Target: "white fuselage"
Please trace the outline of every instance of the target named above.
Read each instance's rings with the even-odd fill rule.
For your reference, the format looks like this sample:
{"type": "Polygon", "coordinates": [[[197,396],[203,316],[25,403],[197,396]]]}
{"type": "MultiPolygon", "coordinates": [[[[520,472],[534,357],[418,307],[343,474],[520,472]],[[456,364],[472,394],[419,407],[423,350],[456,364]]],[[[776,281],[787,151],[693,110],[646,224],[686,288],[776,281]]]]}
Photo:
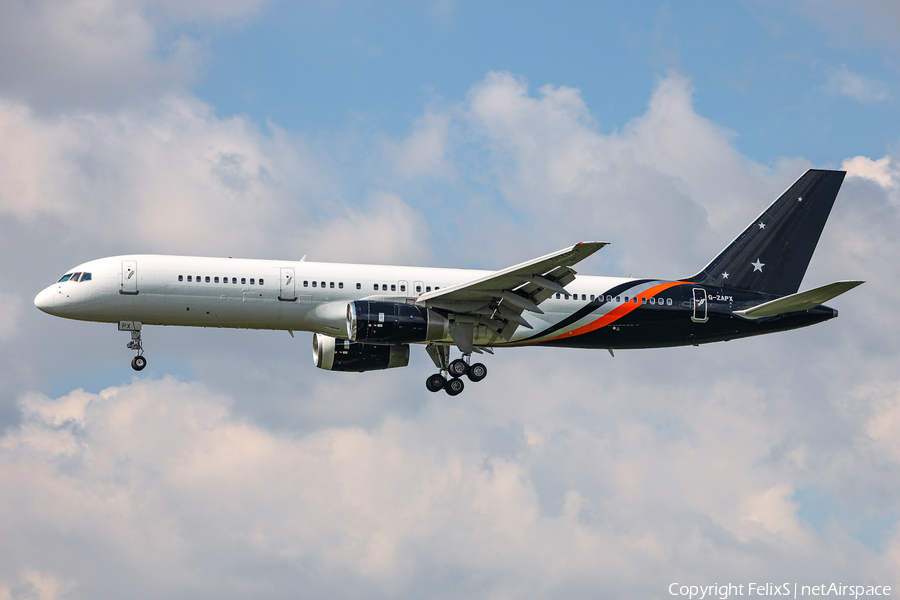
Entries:
{"type": "MultiPolygon", "coordinates": [[[[477,270],[286,261],[153,255],[128,255],[93,260],[71,269],[69,273],[91,273],[90,280],[57,282],[43,290],[34,300],[39,309],[54,315],[77,320],[104,322],[139,321],[147,325],[166,325],[309,331],[340,338],[346,337],[346,308],[348,301],[363,300],[412,303],[422,293],[463,283],[491,273],[477,270]]],[[[596,296],[631,279],[580,276],[566,287],[572,296],[554,296],[540,305],[545,314],[528,314],[533,330],[520,327],[510,341],[498,339],[485,329],[476,333],[476,343],[497,345],[512,344],[526,335],[533,336],[583,307],[596,296]]]]}

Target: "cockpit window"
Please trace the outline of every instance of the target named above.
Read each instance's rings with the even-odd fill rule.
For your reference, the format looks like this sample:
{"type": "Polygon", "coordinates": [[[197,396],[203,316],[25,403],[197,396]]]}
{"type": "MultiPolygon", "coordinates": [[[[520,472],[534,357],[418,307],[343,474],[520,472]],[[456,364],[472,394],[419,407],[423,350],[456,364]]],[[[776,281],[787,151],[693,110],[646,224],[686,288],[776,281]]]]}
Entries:
{"type": "Polygon", "coordinates": [[[87,281],[92,279],[91,274],[92,273],[86,272],[82,274],[80,281],[82,282],[87,281]]]}
{"type": "Polygon", "coordinates": [[[70,280],[71,281],[77,282],[79,281],[82,274],[81,272],[77,272],[73,274],[70,280]]]}
{"type": "Polygon", "coordinates": [[[66,274],[57,282],[63,282],[67,281],[71,278],[72,274],[70,273],[66,274]]]}

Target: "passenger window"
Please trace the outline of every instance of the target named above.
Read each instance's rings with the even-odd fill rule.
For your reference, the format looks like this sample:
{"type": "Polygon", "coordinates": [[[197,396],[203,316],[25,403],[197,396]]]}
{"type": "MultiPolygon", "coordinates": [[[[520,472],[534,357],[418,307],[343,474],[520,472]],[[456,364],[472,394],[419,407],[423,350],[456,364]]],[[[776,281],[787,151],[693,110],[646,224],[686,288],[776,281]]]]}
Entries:
{"type": "Polygon", "coordinates": [[[561,298],[561,293],[556,293],[556,298],[559,299],[561,298]]]}
{"type": "Polygon", "coordinates": [[[430,292],[431,290],[431,286],[426,286],[426,292],[430,292]]]}
{"type": "Polygon", "coordinates": [[[387,284],[382,284],[382,291],[387,291],[387,284]]]}
{"type": "Polygon", "coordinates": [[[317,282],[315,281],[312,282],[312,287],[316,288],[317,286],[317,282]]]}
{"type": "Polygon", "coordinates": [[[641,303],[644,304],[648,303],[647,302],[647,298],[646,297],[642,297],[641,299],[641,303]]]}
{"type": "Polygon", "coordinates": [[[667,306],[671,306],[672,304],[672,300],[671,298],[667,298],[666,300],[666,304],[667,306]]]}
{"type": "Polygon", "coordinates": [[[608,302],[612,302],[612,297],[611,295],[607,295],[606,300],[608,302]]]}
{"type": "Polygon", "coordinates": [[[251,278],[250,280],[250,284],[253,285],[255,285],[255,278],[251,278]]]}
{"type": "Polygon", "coordinates": [[[218,276],[214,277],[214,283],[219,283],[219,277],[218,276]]]}
{"type": "MultiPolygon", "coordinates": [[[[616,301],[617,303],[621,302],[621,298],[620,296],[616,296],[615,302],[616,301]]],[[[627,297],[626,300],[627,302],[627,297]]]]}
{"type": "Polygon", "coordinates": [[[326,283],[325,281],[321,281],[320,284],[321,284],[321,288],[325,288],[326,287],[326,283]]]}
{"type": "Polygon", "coordinates": [[[196,276],[196,282],[201,282],[201,276],[196,276]]]}
{"type": "Polygon", "coordinates": [[[655,298],[651,297],[649,300],[649,302],[651,305],[655,304],[655,298]]]}
{"type": "Polygon", "coordinates": [[[329,286],[332,290],[335,286],[334,285],[334,282],[330,282],[329,286]]]}
{"type": "Polygon", "coordinates": [[[361,285],[360,283],[356,283],[356,289],[359,290],[361,289],[361,285]]]}
{"type": "Polygon", "coordinates": [[[308,287],[308,280],[304,280],[303,283],[303,287],[308,287]]]}
{"type": "Polygon", "coordinates": [[[391,284],[391,291],[396,291],[396,284],[391,284]]]}
{"type": "Polygon", "coordinates": [[[263,285],[264,283],[264,281],[261,277],[259,280],[259,285],[263,285]]]}
{"type": "Polygon", "coordinates": [[[417,293],[421,293],[422,289],[422,286],[418,285],[417,287],[416,285],[416,291],[417,293]]]}
{"type": "Polygon", "coordinates": [[[210,276],[206,276],[205,278],[205,282],[209,283],[210,281],[210,276]]]}
{"type": "Polygon", "coordinates": [[[638,302],[638,297],[633,297],[631,302],[637,304],[638,302]]]}
{"type": "MultiPolygon", "coordinates": [[[[586,300],[586,296],[587,295],[583,294],[582,293],[581,298],[583,301],[586,300]]],[[[592,298],[593,300],[593,295],[592,298]]]]}
{"type": "Polygon", "coordinates": [[[629,302],[629,297],[627,296],[624,297],[624,302],[627,303],[629,302]]]}
{"type": "Polygon", "coordinates": [[[567,294],[565,296],[566,301],[567,300],[571,297],[567,294]]]}
{"type": "Polygon", "coordinates": [[[377,284],[374,284],[374,290],[377,291],[379,290],[379,284],[375,283],[377,284]]]}
{"type": "Polygon", "coordinates": [[[339,282],[338,285],[339,289],[343,289],[343,282],[339,282]]]}
{"type": "Polygon", "coordinates": [[[63,282],[68,281],[71,277],[72,274],[66,274],[57,282],[63,282]]]}
{"type": "Polygon", "coordinates": [[[241,284],[244,285],[246,284],[246,278],[241,278],[241,284]]]}
{"type": "Polygon", "coordinates": [[[406,286],[405,285],[401,285],[400,287],[400,291],[403,292],[407,291],[406,290],[406,286]]]}
{"type": "Polygon", "coordinates": [[[591,294],[590,297],[590,298],[592,302],[595,298],[595,295],[591,294]]]}
{"type": "Polygon", "coordinates": [[[435,286],[435,291],[439,290],[440,288],[439,286],[435,286]]]}
{"type": "Polygon", "coordinates": [[[188,275],[190,276],[187,276],[187,280],[188,282],[192,282],[192,276],[188,275]]]}
{"type": "Polygon", "coordinates": [[[237,283],[237,279],[236,277],[232,277],[232,281],[231,279],[232,284],[236,284],[237,283]]]}

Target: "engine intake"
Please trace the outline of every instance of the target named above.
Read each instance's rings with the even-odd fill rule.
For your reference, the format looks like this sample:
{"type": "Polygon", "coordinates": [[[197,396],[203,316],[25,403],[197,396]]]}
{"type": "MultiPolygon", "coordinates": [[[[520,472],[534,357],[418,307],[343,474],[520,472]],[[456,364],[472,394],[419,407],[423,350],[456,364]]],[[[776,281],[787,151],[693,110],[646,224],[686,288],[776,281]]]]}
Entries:
{"type": "Polygon", "coordinates": [[[348,337],[351,341],[375,343],[412,343],[441,340],[447,337],[450,323],[447,318],[433,310],[411,304],[369,301],[362,300],[349,303],[347,309],[347,327],[348,337]]]}
{"type": "Polygon", "coordinates": [[[315,333],[313,337],[313,355],[315,366],[322,369],[333,371],[361,372],[408,366],[410,353],[409,345],[401,344],[383,345],[367,344],[336,339],[330,336],[315,333]]]}

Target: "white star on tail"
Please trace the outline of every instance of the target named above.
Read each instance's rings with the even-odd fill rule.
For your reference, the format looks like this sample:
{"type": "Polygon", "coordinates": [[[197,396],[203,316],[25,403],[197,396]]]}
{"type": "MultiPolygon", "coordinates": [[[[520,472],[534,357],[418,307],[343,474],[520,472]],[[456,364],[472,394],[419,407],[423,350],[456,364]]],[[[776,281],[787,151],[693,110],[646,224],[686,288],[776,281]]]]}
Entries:
{"type": "Polygon", "coordinates": [[[759,259],[754,263],[750,263],[754,268],[754,272],[757,271],[762,272],[762,267],[765,266],[765,263],[761,263],[759,259]]]}
{"type": "Polygon", "coordinates": [[[760,230],[761,230],[765,229],[766,225],[765,223],[761,222],[757,224],[760,230]]]}
{"type": "Polygon", "coordinates": [[[728,279],[729,275],[727,272],[723,272],[722,276],[723,278],[724,279],[728,279]]]}

